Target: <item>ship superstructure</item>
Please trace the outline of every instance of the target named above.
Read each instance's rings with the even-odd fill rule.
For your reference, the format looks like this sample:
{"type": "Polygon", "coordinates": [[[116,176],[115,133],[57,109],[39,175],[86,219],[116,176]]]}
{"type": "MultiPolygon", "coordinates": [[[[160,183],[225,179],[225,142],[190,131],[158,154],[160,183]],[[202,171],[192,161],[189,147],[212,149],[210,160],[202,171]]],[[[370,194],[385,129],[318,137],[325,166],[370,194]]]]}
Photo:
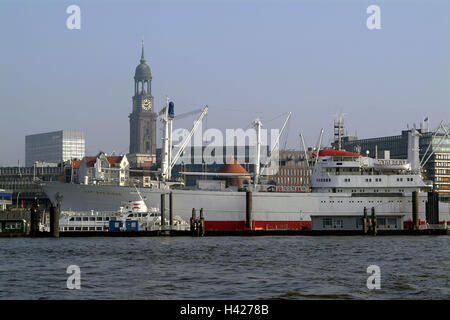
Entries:
{"type": "Polygon", "coordinates": [[[417,191],[426,187],[420,174],[411,170],[411,166],[408,160],[388,159],[375,159],[363,156],[355,153],[338,150],[321,150],[311,178],[311,192],[339,193],[350,193],[355,196],[359,195],[376,196],[374,195],[393,194],[402,195],[417,191]]]}

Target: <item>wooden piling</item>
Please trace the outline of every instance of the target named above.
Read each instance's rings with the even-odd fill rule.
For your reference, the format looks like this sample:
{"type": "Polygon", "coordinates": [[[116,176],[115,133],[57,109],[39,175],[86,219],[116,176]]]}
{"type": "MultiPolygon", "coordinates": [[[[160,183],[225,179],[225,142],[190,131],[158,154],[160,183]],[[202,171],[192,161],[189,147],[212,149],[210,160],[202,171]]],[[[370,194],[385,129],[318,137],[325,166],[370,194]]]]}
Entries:
{"type": "Polygon", "coordinates": [[[253,223],[252,220],[252,192],[250,191],[246,191],[246,228],[251,230],[252,228],[253,223]]]}
{"type": "Polygon", "coordinates": [[[376,235],[377,233],[377,220],[375,211],[375,207],[372,207],[371,211],[372,215],[372,230],[371,230],[373,235],[376,235]]]}
{"type": "Polygon", "coordinates": [[[161,193],[160,212],[161,210],[161,230],[164,230],[165,228],[165,209],[166,205],[165,198],[165,193],[161,193]]]}
{"type": "Polygon", "coordinates": [[[433,223],[435,224],[439,224],[439,193],[437,192],[433,192],[434,196],[433,215],[433,223]]]}
{"type": "Polygon", "coordinates": [[[173,226],[173,198],[173,194],[174,193],[170,192],[169,197],[169,216],[170,226],[170,230],[172,230],[173,226]]]}
{"type": "Polygon", "coordinates": [[[37,223],[38,217],[38,206],[39,208],[38,200],[35,198],[32,204],[30,211],[30,231],[29,235],[32,237],[36,236],[36,234],[38,230],[37,225],[39,224],[37,223]]]}
{"type": "Polygon", "coordinates": [[[196,230],[196,212],[195,208],[192,208],[192,217],[190,219],[190,227],[191,233],[194,237],[196,230]]]}
{"type": "Polygon", "coordinates": [[[438,224],[439,222],[439,194],[436,192],[428,192],[427,198],[426,211],[426,219],[428,224],[438,224]]]}
{"type": "Polygon", "coordinates": [[[202,207],[200,210],[200,216],[199,227],[200,231],[199,229],[199,234],[200,236],[204,236],[205,231],[204,228],[204,211],[202,207]]]}
{"type": "Polygon", "coordinates": [[[55,206],[52,204],[51,203],[50,210],[50,229],[51,237],[59,238],[59,223],[60,209],[60,205],[59,203],[55,206]]]}
{"type": "Polygon", "coordinates": [[[433,192],[428,192],[427,195],[427,205],[426,203],[427,209],[427,215],[426,220],[427,218],[427,223],[432,224],[433,224],[433,215],[434,203],[433,192]]]}
{"type": "Polygon", "coordinates": [[[419,210],[418,205],[419,207],[418,193],[417,191],[413,191],[412,194],[412,214],[413,224],[413,228],[417,230],[419,229],[419,210]]]}
{"type": "Polygon", "coordinates": [[[363,214],[363,233],[366,234],[367,234],[367,226],[368,228],[367,223],[367,209],[368,208],[364,207],[363,214]]]}

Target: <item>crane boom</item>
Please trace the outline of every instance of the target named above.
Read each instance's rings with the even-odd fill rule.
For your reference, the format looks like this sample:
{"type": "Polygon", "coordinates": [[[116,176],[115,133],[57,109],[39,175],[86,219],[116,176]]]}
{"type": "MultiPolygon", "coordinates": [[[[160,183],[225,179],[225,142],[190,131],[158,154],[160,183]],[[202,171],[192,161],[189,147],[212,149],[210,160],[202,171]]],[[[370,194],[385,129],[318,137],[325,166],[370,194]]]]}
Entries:
{"type": "Polygon", "coordinates": [[[202,111],[199,117],[195,123],[194,124],[189,134],[185,138],[181,144],[180,148],[175,155],[171,160],[170,164],[170,168],[173,168],[176,163],[186,147],[204,117],[207,114],[208,110],[208,106],[206,106],[200,111],[202,111]]]}
{"type": "Polygon", "coordinates": [[[279,143],[279,140],[291,116],[291,112],[290,111],[278,135],[275,143],[271,150],[270,156],[267,160],[261,172],[261,174],[262,176],[264,172],[268,165],[268,164],[272,157],[272,155],[279,143]]]}

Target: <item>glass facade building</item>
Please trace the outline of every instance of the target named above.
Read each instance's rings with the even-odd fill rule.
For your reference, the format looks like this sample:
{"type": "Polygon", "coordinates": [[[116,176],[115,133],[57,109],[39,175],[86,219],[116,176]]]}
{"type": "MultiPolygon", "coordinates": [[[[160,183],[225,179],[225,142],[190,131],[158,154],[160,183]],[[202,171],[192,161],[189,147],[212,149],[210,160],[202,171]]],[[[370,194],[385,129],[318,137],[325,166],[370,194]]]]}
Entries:
{"type": "Polygon", "coordinates": [[[85,137],[84,132],[78,131],[71,131],[66,130],[62,131],[58,131],[46,133],[25,136],[25,158],[26,166],[31,167],[37,162],[58,163],[76,158],[81,160],[85,155],[85,137]]]}

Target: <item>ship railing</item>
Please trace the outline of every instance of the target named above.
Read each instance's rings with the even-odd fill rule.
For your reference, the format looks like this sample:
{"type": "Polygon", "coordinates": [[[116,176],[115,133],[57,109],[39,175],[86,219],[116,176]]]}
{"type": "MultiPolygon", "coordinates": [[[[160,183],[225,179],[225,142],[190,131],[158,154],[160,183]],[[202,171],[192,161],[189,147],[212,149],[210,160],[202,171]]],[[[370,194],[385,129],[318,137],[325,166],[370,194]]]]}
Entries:
{"type": "Polygon", "coordinates": [[[449,230],[448,225],[446,221],[445,220],[443,224],[428,224],[427,222],[426,227],[427,229],[440,230],[449,230]]]}
{"type": "Polygon", "coordinates": [[[165,231],[173,230],[180,231],[185,231],[190,229],[190,225],[186,223],[178,224],[175,225],[171,227],[171,226],[166,223],[167,224],[163,226],[158,223],[156,223],[156,221],[153,222],[147,225],[147,230],[150,231],[164,230],[165,231]]]}

